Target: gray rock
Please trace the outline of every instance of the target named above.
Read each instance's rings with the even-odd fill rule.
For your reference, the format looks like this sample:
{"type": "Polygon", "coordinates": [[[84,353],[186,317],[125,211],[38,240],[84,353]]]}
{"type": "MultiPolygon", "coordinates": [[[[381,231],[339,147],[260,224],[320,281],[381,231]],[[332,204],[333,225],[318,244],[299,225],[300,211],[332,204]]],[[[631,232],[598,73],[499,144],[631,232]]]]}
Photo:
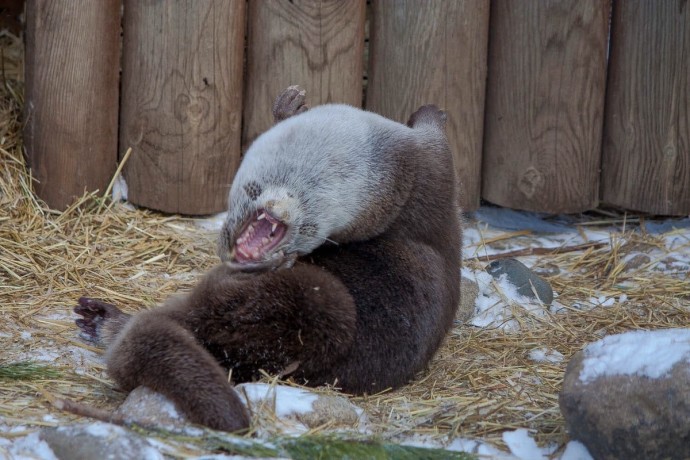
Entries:
{"type": "Polygon", "coordinates": [[[125,401],[115,410],[114,415],[121,417],[129,422],[134,422],[142,426],[155,427],[161,427],[169,429],[180,429],[187,425],[187,419],[176,408],[173,402],[168,399],[164,396],[144,386],[140,386],[131,391],[125,401]]]}
{"type": "Polygon", "coordinates": [[[539,298],[545,305],[550,305],[553,300],[553,291],[549,283],[516,259],[500,259],[492,262],[486,267],[486,271],[496,279],[500,278],[504,273],[508,281],[515,286],[519,294],[526,297],[535,299],[539,298]]]}
{"type": "Polygon", "coordinates": [[[352,427],[359,423],[361,416],[361,410],[356,406],[344,397],[320,395],[312,404],[312,411],[299,414],[296,415],[297,419],[312,429],[329,423],[338,426],[352,427]]]}
{"type": "Polygon", "coordinates": [[[469,320],[473,314],[475,309],[476,300],[479,294],[479,289],[476,282],[465,277],[461,277],[460,288],[460,300],[455,317],[456,321],[463,323],[469,320]]]}
{"type": "Polygon", "coordinates": [[[55,428],[45,428],[40,431],[39,437],[47,443],[57,458],[61,460],[121,460],[141,459],[154,460],[159,459],[163,460],[164,456],[144,438],[119,426],[101,422],[94,423],[69,425],[55,428]]]}
{"type": "Polygon", "coordinates": [[[585,383],[580,378],[585,356],[581,351],[573,357],[568,366],[559,400],[560,407],[571,437],[585,445],[595,459],[690,459],[690,363],[681,361],[674,366],[669,374],[661,378],[653,378],[637,375],[603,375],[585,383]]]}

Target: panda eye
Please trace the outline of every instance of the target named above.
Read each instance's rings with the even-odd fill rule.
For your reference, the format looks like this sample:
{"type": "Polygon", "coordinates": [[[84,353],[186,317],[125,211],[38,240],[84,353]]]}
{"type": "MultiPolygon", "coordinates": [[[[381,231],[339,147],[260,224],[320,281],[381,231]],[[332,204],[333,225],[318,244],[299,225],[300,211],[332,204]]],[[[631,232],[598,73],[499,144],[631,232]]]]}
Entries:
{"type": "Polygon", "coordinates": [[[318,225],[314,223],[310,222],[304,222],[300,227],[298,233],[301,235],[309,237],[315,237],[318,233],[318,225]]]}
{"type": "Polygon", "coordinates": [[[254,201],[260,196],[262,192],[262,187],[257,183],[253,181],[245,184],[243,188],[248,197],[253,201],[254,201]]]}

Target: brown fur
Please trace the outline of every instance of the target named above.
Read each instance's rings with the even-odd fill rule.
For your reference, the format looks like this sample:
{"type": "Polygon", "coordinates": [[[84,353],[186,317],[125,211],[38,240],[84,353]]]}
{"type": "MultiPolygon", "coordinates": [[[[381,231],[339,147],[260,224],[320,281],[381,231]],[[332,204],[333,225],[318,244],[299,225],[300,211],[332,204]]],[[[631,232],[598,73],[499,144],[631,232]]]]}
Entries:
{"type": "MultiPolygon", "coordinates": [[[[260,369],[274,374],[289,368],[294,379],[312,385],[334,383],[348,393],[371,393],[404,384],[425,367],[450,329],[459,297],[460,233],[453,162],[443,131],[444,114],[433,106],[424,106],[412,115],[409,124],[419,134],[414,144],[385,136],[372,136],[382,154],[380,168],[389,168],[394,192],[372,207],[348,230],[350,243],[336,245],[327,243],[297,260],[294,268],[244,273],[225,263],[212,270],[189,295],[173,298],[161,307],[129,317],[110,305],[84,298],[75,310],[85,318],[77,321],[86,339],[106,342],[108,372],[126,391],[143,384],[171,398],[192,421],[222,430],[235,431],[248,427],[248,414],[226,378],[229,369],[236,383],[257,378],[260,369]],[[356,241],[358,227],[378,236],[364,241],[356,241]],[[389,220],[393,208],[403,209],[389,220]]],[[[294,87],[286,103],[273,108],[276,120],[307,109],[303,104],[295,102],[294,87]]]]}

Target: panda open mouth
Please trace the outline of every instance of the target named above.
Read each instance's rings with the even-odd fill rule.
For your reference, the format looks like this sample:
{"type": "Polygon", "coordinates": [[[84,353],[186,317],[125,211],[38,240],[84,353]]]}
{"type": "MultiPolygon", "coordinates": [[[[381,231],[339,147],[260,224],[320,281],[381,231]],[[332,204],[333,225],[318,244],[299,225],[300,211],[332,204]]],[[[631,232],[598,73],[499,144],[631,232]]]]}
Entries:
{"type": "Polygon", "coordinates": [[[235,261],[239,263],[255,262],[266,258],[265,256],[269,253],[281,243],[287,232],[287,226],[278,219],[274,217],[264,209],[260,209],[247,223],[236,240],[235,245],[235,261]]]}

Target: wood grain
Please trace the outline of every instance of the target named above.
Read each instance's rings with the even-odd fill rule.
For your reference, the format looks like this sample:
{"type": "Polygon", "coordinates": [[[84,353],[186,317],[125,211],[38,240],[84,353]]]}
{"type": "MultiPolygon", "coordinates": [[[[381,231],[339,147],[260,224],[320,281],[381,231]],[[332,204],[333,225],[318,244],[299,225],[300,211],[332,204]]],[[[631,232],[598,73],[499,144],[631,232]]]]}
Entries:
{"type": "Polygon", "coordinates": [[[129,189],[129,200],[139,205],[168,212],[196,215],[214,213],[225,209],[229,186],[240,161],[240,144],[242,104],[242,74],[245,20],[245,0],[188,0],[182,1],[126,0],[125,4],[120,144],[122,152],[132,146],[133,153],[125,168],[125,176],[129,189]]]}
{"type": "Polygon", "coordinates": [[[298,84],[307,91],[307,100],[310,106],[331,102],[345,103],[358,107],[362,104],[363,55],[364,38],[365,0],[308,0],[272,1],[250,0],[248,16],[248,47],[246,89],[243,135],[243,144],[246,148],[259,135],[273,124],[271,109],[273,102],[280,92],[288,86],[298,84]]]}
{"type": "Polygon", "coordinates": [[[580,212],[597,206],[605,82],[609,3],[601,0],[554,0],[528,1],[496,0],[492,1],[486,110],[482,196],[488,201],[511,208],[554,213],[580,212]]]}
{"type": "Polygon", "coordinates": [[[371,33],[369,75],[366,104],[367,109],[404,123],[419,106],[432,103],[442,108],[448,113],[447,132],[460,182],[461,204],[466,211],[478,208],[480,195],[480,177],[484,106],[489,10],[489,0],[456,1],[428,0],[422,3],[415,0],[381,0],[373,3],[373,18],[369,28],[371,33]]]}
{"type": "Polygon", "coordinates": [[[117,158],[117,129],[120,35],[120,0],[106,0],[95,2],[88,0],[29,0],[27,4],[26,47],[25,67],[26,75],[24,140],[38,195],[52,208],[63,209],[87,191],[99,190],[104,192],[116,168],[117,158]]]}
{"type": "Polygon", "coordinates": [[[658,214],[671,215],[688,215],[690,210],[690,4],[685,0],[648,1],[625,0],[614,3],[612,25],[611,46],[602,167],[602,200],[621,207],[658,214]]]}

